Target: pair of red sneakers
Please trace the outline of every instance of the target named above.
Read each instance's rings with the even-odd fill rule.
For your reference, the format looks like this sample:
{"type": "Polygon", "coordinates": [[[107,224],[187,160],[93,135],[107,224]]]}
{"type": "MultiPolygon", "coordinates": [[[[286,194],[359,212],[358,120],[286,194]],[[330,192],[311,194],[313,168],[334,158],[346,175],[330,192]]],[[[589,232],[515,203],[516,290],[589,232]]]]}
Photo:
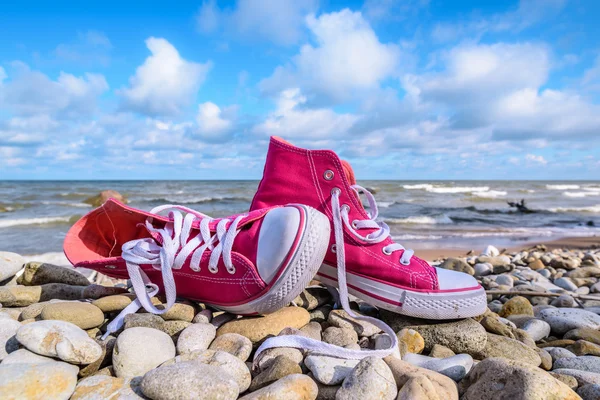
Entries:
{"type": "MultiPolygon", "coordinates": [[[[471,275],[433,267],[391,239],[388,225],[377,220],[377,206],[372,194],[356,184],[352,167],[330,150],[307,150],[296,147],[274,136],[270,143],[263,177],[248,213],[215,219],[184,207],[162,206],[147,212],[131,208],[112,200],[86,215],[71,228],[65,240],[64,252],[75,266],[89,268],[117,278],[130,278],[138,298],[123,314],[134,312],[140,307],[157,314],[165,312],[179,296],[202,302],[232,313],[248,315],[269,313],[288,305],[314,277],[327,285],[339,287],[342,307],[353,316],[347,301],[348,292],[378,307],[409,316],[433,319],[454,319],[475,316],[484,312],[487,306],[485,292],[471,275]],[[166,295],[167,305],[163,311],[155,308],[149,299],[160,290],[166,295]],[[369,203],[369,212],[363,206],[358,193],[364,193],[369,203]],[[157,214],[165,209],[172,209],[167,217],[157,214]]],[[[322,353],[336,354],[330,346],[318,345],[300,337],[297,342],[283,344],[273,340],[263,347],[272,347],[277,345],[319,347],[322,353]]],[[[379,320],[369,319],[391,335],[395,346],[395,334],[379,320]]],[[[117,329],[123,320],[118,317],[110,328],[117,329]]],[[[362,358],[365,351],[345,356],[362,358]]],[[[385,349],[381,355],[389,354],[392,349],[385,349]]]]}

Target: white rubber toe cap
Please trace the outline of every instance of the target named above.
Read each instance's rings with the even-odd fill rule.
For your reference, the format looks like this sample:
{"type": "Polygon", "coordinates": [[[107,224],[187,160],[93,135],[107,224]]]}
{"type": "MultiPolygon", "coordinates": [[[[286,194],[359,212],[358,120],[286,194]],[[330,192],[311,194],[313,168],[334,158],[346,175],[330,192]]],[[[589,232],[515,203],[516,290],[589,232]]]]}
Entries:
{"type": "Polygon", "coordinates": [[[280,268],[282,263],[291,250],[298,232],[301,228],[300,224],[301,220],[300,211],[295,207],[282,207],[271,210],[267,213],[260,228],[257,251],[257,267],[259,274],[265,283],[270,284],[280,268]]]}
{"type": "Polygon", "coordinates": [[[474,277],[466,273],[450,270],[445,269],[436,267],[437,274],[438,278],[439,288],[441,290],[452,290],[470,288],[476,287],[479,285],[474,277]]]}

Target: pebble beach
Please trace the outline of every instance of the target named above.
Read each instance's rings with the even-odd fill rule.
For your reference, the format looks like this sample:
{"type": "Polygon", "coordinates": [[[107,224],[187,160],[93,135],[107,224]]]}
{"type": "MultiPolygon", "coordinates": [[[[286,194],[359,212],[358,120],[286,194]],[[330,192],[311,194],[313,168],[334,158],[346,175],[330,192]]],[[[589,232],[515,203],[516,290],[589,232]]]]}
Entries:
{"type": "MultiPolygon", "coordinates": [[[[101,341],[107,323],[133,300],[126,280],[116,280],[92,271],[75,270],[57,257],[49,262],[32,261],[14,253],[0,251],[0,398],[5,399],[312,399],[400,399],[404,400],[549,399],[599,399],[600,391],[600,241],[590,237],[569,248],[555,244],[533,246],[516,251],[487,248],[432,260],[434,265],[474,275],[488,293],[488,309],[481,317],[450,321],[433,321],[413,318],[378,309],[353,297],[350,305],[357,312],[384,320],[397,333],[401,353],[381,359],[344,360],[288,348],[268,349],[255,361],[254,352],[263,340],[271,336],[296,334],[353,349],[383,349],[391,339],[374,325],[353,319],[338,307],[327,289],[315,281],[289,306],[265,317],[239,317],[182,299],[161,316],[140,312],[126,316],[124,328],[101,341]]],[[[165,299],[155,298],[156,305],[165,299]]]]}

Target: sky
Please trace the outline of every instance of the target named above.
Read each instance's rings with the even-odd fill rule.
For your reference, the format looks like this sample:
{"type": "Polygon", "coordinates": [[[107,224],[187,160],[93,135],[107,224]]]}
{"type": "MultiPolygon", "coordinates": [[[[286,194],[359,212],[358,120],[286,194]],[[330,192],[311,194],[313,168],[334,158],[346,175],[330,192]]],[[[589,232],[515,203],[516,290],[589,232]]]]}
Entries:
{"type": "Polygon", "coordinates": [[[531,0],[483,2],[479,0],[384,0],[340,1],[328,0],[146,1],[142,2],[105,0],[84,2],[8,1],[0,5],[0,179],[260,179],[270,135],[279,136],[301,147],[333,150],[353,164],[358,179],[600,179],[600,2],[592,0],[531,0]]]}

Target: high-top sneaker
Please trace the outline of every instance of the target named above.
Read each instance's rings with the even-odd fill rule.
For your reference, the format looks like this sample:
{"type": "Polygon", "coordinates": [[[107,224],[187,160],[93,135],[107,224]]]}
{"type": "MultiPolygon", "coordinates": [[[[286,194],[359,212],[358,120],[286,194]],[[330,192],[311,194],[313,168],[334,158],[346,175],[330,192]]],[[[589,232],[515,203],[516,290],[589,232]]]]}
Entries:
{"type": "Polygon", "coordinates": [[[328,285],[339,287],[341,295],[346,289],[355,296],[379,307],[398,313],[416,317],[432,319],[456,319],[481,315],[487,307],[485,291],[472,276],[464,273],[433,267],[423,260],[415,256],[413,251],[405,248],[391,239],[388,225],[377,220],[377,206],[373,196],[365,189],[357,185],[351,166],[330,150],[308,150],[296,147],[279,138],[273,137],[270,142],[263,176],[251,206],[251,210],[292,202],[304,204],[313,207],[327,215],[331,222],[332,232],[327,253],[316,278],[328,285]],[[364,193],[369,203],[369,211],[364,209],[358,193],[364,193]]]}
{"type": "Polygon", "coordinates": [[[111,199],[79,220],[69,231],[64,242],[64,250],[67,257],[75,266],[89,268],[115,278],[130,278],[137,298],[113,323],[108,330],[113,331],[119,328],[125,315],[143,307],[149,312],[160,314],[166,312],[174,303],[177,296],[199,301],[229,312],[246,315],[270,313],[289,304],[306,286],[321,266],[330,235],[330,223],[324,215],[313,208],[302,205],[275,206],[227,218],[215,219],[181,206],[161,206],[147,212],[131,208],[111,199]],[[163,290],[167,301],[163,310],[153,306],[150,298],[163,290]],[[157,214],[167,209],[171,210],[166,217],[157,214]],[[146,286],[152,288],[148,294],[146,286]]]}

